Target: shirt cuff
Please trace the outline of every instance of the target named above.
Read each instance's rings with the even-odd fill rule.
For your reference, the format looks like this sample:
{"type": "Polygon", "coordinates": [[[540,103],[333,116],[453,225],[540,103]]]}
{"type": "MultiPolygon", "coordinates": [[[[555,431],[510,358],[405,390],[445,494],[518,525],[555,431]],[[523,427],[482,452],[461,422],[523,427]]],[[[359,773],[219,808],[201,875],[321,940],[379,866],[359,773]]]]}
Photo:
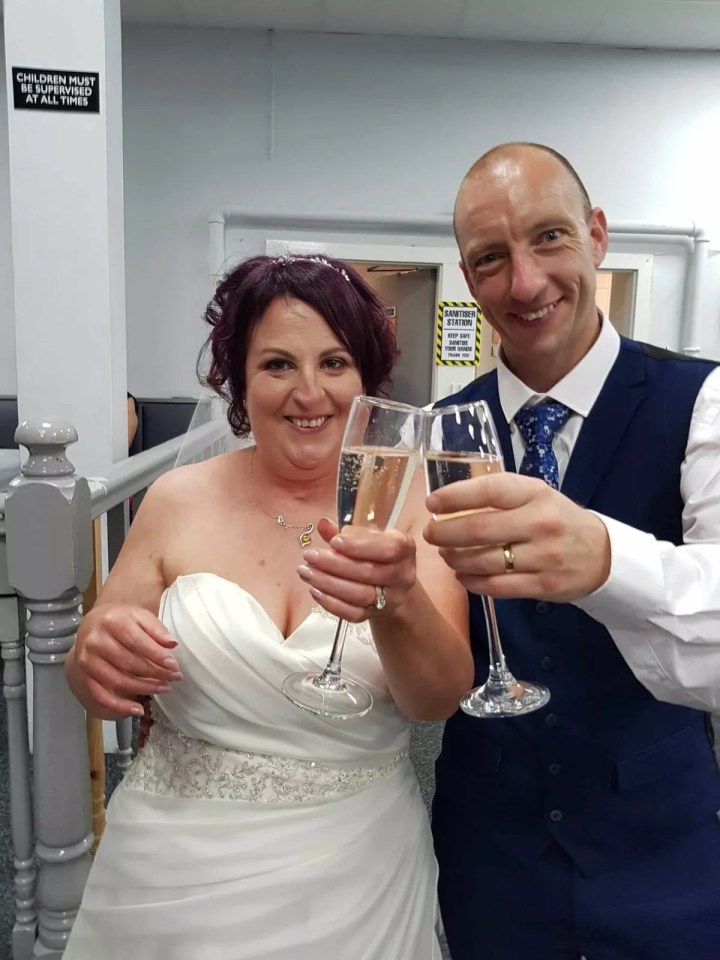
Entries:
{"type": "Polygon", "coordinates": [[[660,542],[653,536],[599,513],[595,513],[605,526],[610,540],[611,556],[610,575],[604,584],[592,593],[574,602],[576,606],[606,626],[627,626],[639,620],[645,620],[661,609],[665,596],[664,574],[660,554],[660,542]]]}

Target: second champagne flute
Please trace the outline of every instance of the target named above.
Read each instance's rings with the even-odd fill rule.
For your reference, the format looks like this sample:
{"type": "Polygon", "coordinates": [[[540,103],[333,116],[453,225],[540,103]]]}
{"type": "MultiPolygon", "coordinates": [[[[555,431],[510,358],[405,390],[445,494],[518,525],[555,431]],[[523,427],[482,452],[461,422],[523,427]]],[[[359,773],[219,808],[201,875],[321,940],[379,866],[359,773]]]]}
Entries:
{"type": "MultiPolygon", "coordinates": [[[[337,489],[338,527],[350,524],[384,530],[394,527],[404,502],[416,467],[420,448],[422,412],[414,407],[379,398],[361,396],[354,399],[345,430],[340,457],[337,489]]],[[[348,623],[339,619],[330,659],[322,673],[296,673],[286,678],[281,691],[297,706],[317,715],[340,720],[363,716],[372,708],[373,699],[369,691],[360,683],[342,675],[341,662],[348,623]]]]}
{"type": "MultiPolygon", "coordinates": [[[[424,449],[427,486],[430,493],[453,482],[484,476],[504,470],[502,451],[490,410],[484,400],[473,403],[436,408],[426,413],[424,427],[424,449]]],[[[461,710],[472,716],[482,718],[514,717],[535,711],[546,704],[551,697],[547,688],[540,684],[516,680],[507,667],[498,629],[493,598],[482,596],[488,640],[490,667],[486,682],[468,693],[460,702],[461,710]]],[[[474,509],[439,515],[434,519],[442,521],[479,512],[474,509]]]]}

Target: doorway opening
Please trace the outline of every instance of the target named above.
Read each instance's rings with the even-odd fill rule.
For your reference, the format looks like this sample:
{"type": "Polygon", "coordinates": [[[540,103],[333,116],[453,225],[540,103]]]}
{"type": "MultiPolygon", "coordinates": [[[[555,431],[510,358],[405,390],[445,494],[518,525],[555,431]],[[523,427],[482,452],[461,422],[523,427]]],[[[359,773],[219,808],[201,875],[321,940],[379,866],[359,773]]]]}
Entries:
{"type": "Polygon", "coordinates": [[[394,326],[400,354],[392,375],[393,382],[391,396],[393,400],[418,406],[426,405],[432,399],[433,379],[435,315],[438,283],[438,267],[426,264],[355,261],[349,262],[362,276],[382,301],[394,326]]]}
{"type": "Polygon", "coordinates": [[[605,314],[621,336],[629,337],[633,336],[636,292],[637,271],[625,269],[599,269],[597,273],[596,304],[605,314]]]}

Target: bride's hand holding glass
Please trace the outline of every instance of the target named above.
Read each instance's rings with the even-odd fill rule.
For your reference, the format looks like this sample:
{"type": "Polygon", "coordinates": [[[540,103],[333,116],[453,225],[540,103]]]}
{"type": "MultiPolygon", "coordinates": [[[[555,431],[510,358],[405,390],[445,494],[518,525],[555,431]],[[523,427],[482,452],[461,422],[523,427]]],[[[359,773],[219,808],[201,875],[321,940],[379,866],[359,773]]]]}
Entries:
{"type": "Polygon", "coordinates": [[[322,596],[315,594],[316,601],[347,622],[367,622],[382,669],[381,688],[386,686],[396,710],[409,720],[444,720],[456,711],[457,703],[473,681],[473,665],[468,636],[467,595],[434,549],[425,543],[420,533],[426,521],[424,480],[419,470],[413,478],[404,510],[399,519],[398,528],[385,532],[354,525],[344,526],[337,542],[335,524],[322,520],[318,527],[329,546],[319,548],[309,565],[313,584],[322,585],[322,596]],[[376,610],[377,586],[382,585],[384,608],[376,610]]]}
{"type": "Polygon", "coordinates": [[[393,612],[402,605],[408,592],[416,583],[415,542],[407,534],[395,529],[386,531],[349,525],[338,531],[337,524],[324,518],[318,525],[318,532],[329,546],[322,548],[312,548],[303,554],[304,563],[299,568],[299,574],[308,585],[314,598],[329,612],[346,621],[356,623],[393,612]]]}
{"type": "MultiPolygon", "coordinates": [[[[421,412],[416,408],[380,398],[355,396],[346,424],[339,459],[337,487],[338,522],[342,529],[352,525],[380,534],[393,528],[403,506],[413,475],[420,446],[421,412]]],[[[297,706],[324,717],[341,720],[361,717],[371,709],[373,702],[371,692],[357,680],[342,676],[341,663],[348,620],[341,615],[328,662],[321,673],[298,672],[286,677],[282,687],[283,693],[297,706]]],[[[370,586],[375,597],[371,607],[378,613],[386,609],[385,583],[372,580],[361,584],[364,594],[370,586]]],[[[347,590],[335,599],[352,607],[367,606],[365,598],[358,596],[356,581],[350,595],[347,590]]],[[[337,583],[341,578],[330,573],[329,583],[337,583]]],[[[365,567],[368,578],[377,574],[371,567],[365,567]]],[[[311,567],[304,566],[306,576],[313,576],[311,567]]],[[[317,562],[319,554],[312,552],[309,558],[317,562]]],[[[327,531],[331,540],[338,531],[327,531]]],[[[319,583],[314,586],[323,593],[319,583]]]]}

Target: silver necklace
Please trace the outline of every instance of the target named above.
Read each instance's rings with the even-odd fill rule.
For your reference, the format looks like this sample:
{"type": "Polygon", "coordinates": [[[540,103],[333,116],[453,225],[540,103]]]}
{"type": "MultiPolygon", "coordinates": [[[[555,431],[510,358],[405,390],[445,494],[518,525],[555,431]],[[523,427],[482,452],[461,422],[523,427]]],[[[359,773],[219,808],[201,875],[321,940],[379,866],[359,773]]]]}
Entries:
{"type": "MultiPolygon", "coordinates": [[[[315,525],[313,521],[297,525],[287,521],[282,514],[274,514],[267,510],[261,501],[257,498],[253,497],[255,504],[268,518],[272,519],[279,525],[288,530],[298,530],[302,531],[297,538],[302,549],[312,544],[312,534],[315,529],[315,525]]],[[[253,466],[255,450],[253,449],[250,460],[249,470],[251,485],[253,484],[253,466]]]]}
{"type": "MultiPolygon", "coordinates": [[[[275,521],[286,529],[291,530],[299,530],[303,531],[298,536],[298,540],[302,549],[311,544],[312,540],[311,534],[314,532],[315,526],[312,521],[304,525],[295,525],[290,523],[285,520],[282,513],[274,517],[275,521]]],[[[272,517],[270,513],[266,513],[267,516],[272,517]]]]}

